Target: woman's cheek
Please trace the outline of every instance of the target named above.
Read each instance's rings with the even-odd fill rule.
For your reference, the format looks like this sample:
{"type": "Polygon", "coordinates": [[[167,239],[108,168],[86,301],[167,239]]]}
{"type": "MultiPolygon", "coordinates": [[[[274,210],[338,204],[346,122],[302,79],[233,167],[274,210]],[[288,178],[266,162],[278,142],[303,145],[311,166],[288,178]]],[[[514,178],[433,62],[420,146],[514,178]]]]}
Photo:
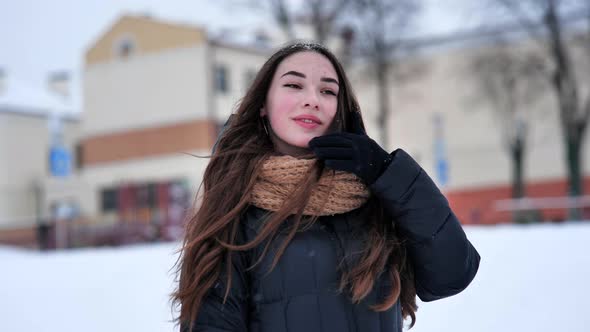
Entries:
{"type": "Polygon", "coordinates": [[[289,131],[288,124],[288,118],[277,112],[271,117],[271,125],[274,132],[279,135],[290,132],[289,131]]]}

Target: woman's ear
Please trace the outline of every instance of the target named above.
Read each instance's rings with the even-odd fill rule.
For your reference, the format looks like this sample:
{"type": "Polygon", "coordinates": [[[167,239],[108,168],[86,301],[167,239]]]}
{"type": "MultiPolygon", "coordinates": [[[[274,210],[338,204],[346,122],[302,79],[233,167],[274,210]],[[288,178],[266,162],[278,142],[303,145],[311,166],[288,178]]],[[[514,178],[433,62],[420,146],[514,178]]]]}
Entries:
{"type": "Polygon", "coordinates": [[[267,113],[264,107],[263,106],[260,110],[260,116],[263,117],[267,115],[267,113]]]}

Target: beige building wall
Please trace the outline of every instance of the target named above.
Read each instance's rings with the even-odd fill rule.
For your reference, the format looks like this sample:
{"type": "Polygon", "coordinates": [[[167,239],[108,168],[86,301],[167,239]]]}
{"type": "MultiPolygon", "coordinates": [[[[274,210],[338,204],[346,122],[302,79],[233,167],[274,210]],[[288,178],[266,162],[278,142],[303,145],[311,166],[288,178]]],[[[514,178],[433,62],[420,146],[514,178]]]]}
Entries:
{"type": "MultiPolygon", "coordinates": [[[[167,31],[168,37],[179,42],[175,45],[169,43],[159,48],[155,46],[147,52],[143,49],[126,57],[113,57],[97,62],[93,61],[96,48],[108,49],[108,44],[96,46],[88,52],[84,84],[85,108],[82,131],[86,163],[79,179],[89,190],[80,199],[82,211],[92,219],[100,219],[101,189],[128,183],[184,179],[189,181],[194,196],[200,182],[202,173],[208,159],[200,159],[187,154],[208,155],[208,149],[197,148],[210,145],[214,128],[202,121],[209,115],[210,95],[208,91],[211,71],[208,59],[208,44],[199,39],[183,38],[184,31],[167,31]],[[167,146],[162,145],[170,139],[176,140],[167,146]],[[110,149],[108,144],[118,144],[110,149]]],[[[156,45],[160,29],[170,30],[168,25],[149,25],[151,33],[145,34],[143,22],[134,21],[123,25],[115,24],[115,31],[109,31],[103,41],[113,42],[117,40],[116,35],[129,36],[139,35],[140,45],[156,45]]]]}
{"type": "Polygon", "coordinates": [[[223,123],[233,111],[237,110],[238,104],[245,94],[250,85],[251,81],[267,59],[268,54],[260,50],[219,45],[212,47],[211,55],[212,61],[212,66],[223,66],[227,68],[229,78],[228,83],[229,92],[225,93],[215,92],[214,104],[213,104],[215,116],[218,122],[223,123]]]}
{"type": "MultiPolygon", "coordinates": [[[[85,103],[80,136],[85,143],[105,142],[104,138],[130,139],[163,132],[175,126],[192,125],[187,130],[205,130],[201,121],[212,115],[219,125],[234,111],[252,79],[269,55],[262,51],[208,42],[189,33],[176,44],[159,44],[149,38],[158,34],[137,34],[137,53],[122,57],[113,52],[114,43],[124,37],[129,38],[144,22],[117,24],[88,53],[84,84],[85,103]],[[228,92],[222,93],[215,88],[215,69],[218,65],[225,67],[228,75],[228,92]],[[153,45],[145,49],[140,45],[153,45]]],[[[422,58],[416,56],[409,64],[417,75],[400,82],[397,76],[392,77],[391,95],[390,141],[383,145],[389,150],[400,147],[412,154],[436,181],[434,153],[434,117],[442,116],[449,169],[449,182],[446,191],[510,184],[511,165],[498,122],[488,103],[474,93],[474,83],[464,66],[473,52],[464,49],[430,54],[422,58]]],[[[95,216],[100,213],[100,190],[117,184],[187,178],[195,195],[208,160],[192,157],[182,152],[206,155],[212,140],[211,135],[200,134],[195,136],[184,135],[189,141],[202,140],[206,145],[183,146],[177,150],[124,158],[113,158],[88,164],[71,184],[61,184],[62,188],[80,188],[80,200],[84,214],[95,216]]],[[[540,115],[533,121],[525,172],[527,179],[532,181],[566,177],[557,114],[552,108],[555,102],[550,92],[536,104],[540,115]]],[[[356,67],[347,70],[363,111],[369,135],[378,140],[377,117],[377,88],[369,78],[366,68],[356,67]]],[[[588,174],[590,164],[590,153],[586,153],[585,169],[588,174]]],[[[169,33],[168,26],[159,26],[169,33]]]]}
{"type": "Polygon", "coordinates": [[[124,51],[131,50],[131,55],[157,53],[167,49],[175,49],[181,47],[190,47],[204,42],[207,38],[205,30],[199,27],[177,24],[173,24],[155,20],[145,16],[129,16],[125,15],[117,19],[111,27],[93,43],[92,47],[88,51],[85,56],[85,64],[91,65],[114,60],[126,55],[124,51]],[[127,48],[121,48],[124,44],[127,48]]]}
{"type": "MultiPolygon", "coordinates": [[[[105,165],[90,166],[85,168],[83,178],[85,183],[91,190],[83,198],[80,203],[83,210],[88,216],[95,218],[100,215],[101,190],[108,187],[113,187],[128,183],[184,179],[189,181],[192,195],[195,197],[202,179],[202,175],[208,162],[207,158],[199,158],[186,154],[176,153],[169,155],[125,161],[112,163],[105,165]]],[[[187,152],[196,155],[204,156],[208,154],[209,150],[195,150],[187,152]]]]}
{"type": "MultiPolygon", "coordinates": [[[[48,128],[47,116],[34,114],[4,112],[0,112],[0,228],[21,227],[27,227],[32,225],[36,222],[37,210],[37,202],[41,199],[41,213],[45,213],[44,186],[45,179],[50,177],[48,158],[49,154],[50,134],[48,128]],[[36,186],[41,191],[36,191],[36,186]]],[[[75,120],[64,120],[63,125],[63,141],[66,147],[70,151],[72,158],[72,172],[75,173],[75,143],[79,134],[79,122],[75,120]]]]}
{"type": "MultiPolygon", "coordinates": [[[[115,25],[115,32],[109,31],[88,53],[84,84],[85,108],[83,119],[82,134],[86,164],[78,181],[91,189],[80,199],[84,213],[93,218],[100,215],[101,189],[127,183],[184,179],[189,181],[194,196],[202,180],[202,174],[208,162],[207,158],[197,158],[187,154],[207,155],[215,137],[214,124],[224,122],[246,90],[250,76],[257,71],[266,57],[261,51],[211,43],[204,39],[189,45],[181,43],[176,47],[169,45],[159,50],[143,51],[123,57],[112,56],[95,61],[94,53],[97,48],[105,50],[117,40],[116,36],[132,36],[140,27],[135,20],[135,24],[115,25]],[[226,67],[229,91],[223,93],[216,90],[214,74],[216,66],[226,67]],[[214,117],[213,123],[207,120],[210,115],[214,117]]],[[[148,35],[141,35],[138,44],[152,43],[148,35]]]]}
{"type": "MultiPolygon", "coordinates": [[[[87,51],[84,78],[84,106],[80,121],[65,121],[64,140],[75,159],[75,143],[90,148],[89,163],[66,180],[48,177],[48,156],[49,134],[46,117],[0,112],[0,195],[11,199],[0,199],[0,228],[32,226],[35,221],[37,198],[33,184],[38,184],[43,196],[42,213],[47,214],[51,201],[74,200],[79,203],[83,214],[92,218],[100,214],[101,189],[125,183],[187,179],[195,196],[208,160],[194,157],[188,154],[207,155],[214,138],[214,125],[225,121],[244,95],[252,78],[270,55],[263,51],[210,42],[201,29],[163,23],[143,18],[125,17],[116,23],[87,51]],[[229,90],[224,94],[216,90],[214,73],[217,66],[227,67],[229,90]],[[129,54],[119,55],[117,47],[124,40],[133,41],[134,47],[129,54]],[[206,121],[209,116],[215,117],[212,122],[206,121]]],[[[499,122],[489,103],[476,92],[475,82],[466,66],[475,51],[466,48],[414,57],[402,66],[415,74],[400,81],[398,76],[391,76],[390,99],[392,113],[389,124],[390,142],[382,143],[387,150],[402,147],[416,158],[425,170],[437,181],[434,156],[435,133],[434,117],[441,116],[449,168],[449,181],[444,190],[451,192],[467,189],[481,189],[510,183],[511,164],[499,122]]],[[[551,91],[546,91],[532,107],[534,111],[525,166],[525,178],[531,182],[566,178],[564,153],[555,99],[551,91]]],[[[377,89],[366,68],[358,67],[346,69],[361,105],[369,135],[378,140],[377,111],[377,89]]],[[[586,134],[584,173],[590,175],[590,134],[586,134]]]]}
{"type": "Polygon", "coordinates": [[[84,81],[84,96],[83,135],[87,137],[137,128],[153,127],[206,117],[208,110],[208,92],[206,88],[210,72],[206,59],[207,46],[204,44],[186,48],[171,49],[156,53],[135,56],[87,66],[84,81]]]}
{"type": "MultiPolygon", "coordinates": [[[[393,113],[389,122],[390,134],[389,150],[401,147],[417,158],[425,170],[436,180],[434,152],[435,131],[434,120],[435,114],[440,114],[444,124],[444,136],[449,167],[449,181],[445,189],[450,190],[509,184],[511,180],[511,163],[499,119],[486,99],[479,95],[471,75],[466,66],[473,54],[473,50],[464,49],[430,55],[422,59],[413,60],[411,66],[418,66],[420,74],[401,82],[392,77],[390,101],[393,113]]],[[[525,178],[530,181],[557,179],[566,177],[563,148],[555,99],[552,91],[547,90],[532,106],[528,150],[525,162],[525,178]]],[[[376,128],[377,93],[373,83],[354,77],[353,82],[369,125],[368,131],[373,137],[379,138],[376,128]]],[[[590,152],[585,152],[584,173],[590,174],[590,152]]],[[[590,135],[586,135],[585,151],[589,151],[590,135]]]]}

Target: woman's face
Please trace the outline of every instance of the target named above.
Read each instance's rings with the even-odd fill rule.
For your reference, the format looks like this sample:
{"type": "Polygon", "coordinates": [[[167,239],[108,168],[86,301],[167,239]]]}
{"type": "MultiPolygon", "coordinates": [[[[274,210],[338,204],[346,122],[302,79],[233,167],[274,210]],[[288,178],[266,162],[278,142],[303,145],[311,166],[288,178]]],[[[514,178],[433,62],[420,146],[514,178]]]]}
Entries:
{"type": "Polygon", "coordinates": [[[326,134],[330,129],[337,110],[339,87],[338,77],[332,64],[326,57],[318,53],[310,51],[306,51],[293,54],[285,58],[279,65],[274,75],[269,89],[264,107],[261,111],[261,116],[267,116],[271,127],[271,139],[277,151],[283,154],[298,155],[308,153],[308,143],[312,138],[326,134]]]}

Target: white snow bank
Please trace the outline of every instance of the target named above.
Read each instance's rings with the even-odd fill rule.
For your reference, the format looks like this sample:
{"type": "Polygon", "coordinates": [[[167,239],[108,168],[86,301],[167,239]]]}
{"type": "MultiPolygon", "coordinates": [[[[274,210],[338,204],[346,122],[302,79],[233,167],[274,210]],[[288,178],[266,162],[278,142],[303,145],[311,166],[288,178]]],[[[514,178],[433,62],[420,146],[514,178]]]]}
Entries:
{"type": "MultiPolygon", "coordinates": [[[[173,288],[172,267],[176,259],[174,252],[179,244],[161,244],[157,245],[107,249],[77,250],[52,253],[41,253],[0,247],[0,331],[90,332],[143,331],[173,331],[172,314],[168,296],[173,288]]],[[[416,326],[410,331],[421,332],[444,331],[463,332],[588,331],[590,327],[590,244],[590,222],[555,225],[477,227],[466,227],[468,236],[482,256],[480,271],[469,288],[457,296],[430,303],[420,303],[416,326]]]]}

